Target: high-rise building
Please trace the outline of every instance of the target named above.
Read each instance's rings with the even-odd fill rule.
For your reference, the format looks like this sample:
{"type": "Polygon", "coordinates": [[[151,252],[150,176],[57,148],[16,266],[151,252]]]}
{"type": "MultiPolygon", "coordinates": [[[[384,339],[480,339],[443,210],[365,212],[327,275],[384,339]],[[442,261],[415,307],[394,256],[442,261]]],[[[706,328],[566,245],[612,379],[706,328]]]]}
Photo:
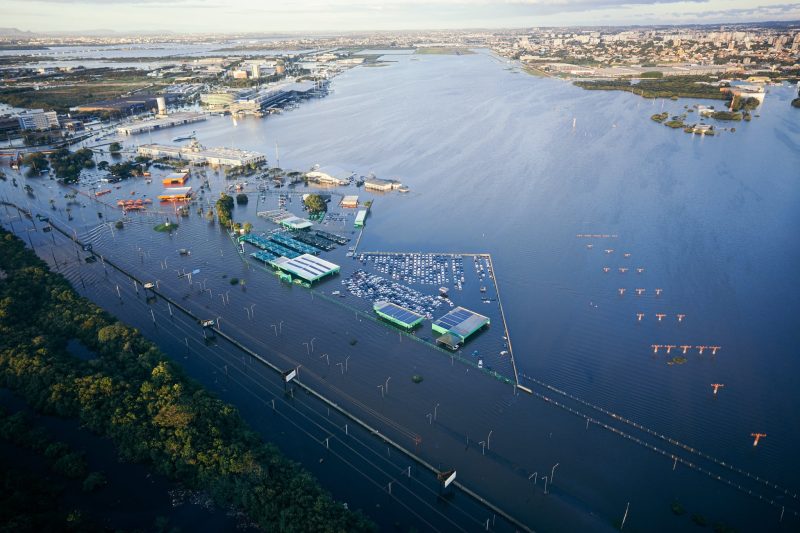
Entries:
{"type": "Polygon", "coordinates": [[[45,112],[43,109],[26,110],[18,115],[19,125],[22,130],[46,130],[59,127],[59,122],[56,112],[52,111],[45,112]]]}

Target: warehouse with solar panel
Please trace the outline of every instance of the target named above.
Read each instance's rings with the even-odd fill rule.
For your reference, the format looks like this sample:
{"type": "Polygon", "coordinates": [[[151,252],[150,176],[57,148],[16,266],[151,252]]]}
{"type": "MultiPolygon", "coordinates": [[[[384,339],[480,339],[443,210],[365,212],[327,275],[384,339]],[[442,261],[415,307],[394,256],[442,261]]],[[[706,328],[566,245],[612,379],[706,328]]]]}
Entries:
{"type": "Polygon", "coordinates": [[[424,318],[423,315],[391,302],[385,301],[379,301],[374,303],[373,308],[377,315],[386,321],[403,329],[407,330],[411,330],[420,324],[424,318]]]}
{"type": "Polygon", "coordinates": [[[487,317],[462,307],[456,307],[437,320],[432,325],[432,330],[441,335],[436,340],[437,344],[442,345],[452,350],[456,350],[464,344],[469,337],[490,324],[490,319],[487,317]]]}

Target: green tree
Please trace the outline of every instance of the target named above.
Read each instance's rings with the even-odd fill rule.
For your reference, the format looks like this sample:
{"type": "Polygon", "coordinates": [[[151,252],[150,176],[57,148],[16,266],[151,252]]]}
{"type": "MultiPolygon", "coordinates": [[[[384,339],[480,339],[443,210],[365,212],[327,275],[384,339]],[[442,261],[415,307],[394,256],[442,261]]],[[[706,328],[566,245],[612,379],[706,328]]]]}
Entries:
{"type": "Polygon", "coordinates": [[[248,198],[247,194],[241,193],[236,195],[236,203],[239,205],[245,205],[247,204],[249,199],[248,198]]]}
{"type": "Polygon", "coordinates": [[[41,172],[49,168],[47,157],[41,152],[34,152],[27,155],[23,158],[22,164],[29,167],[28,172],[28,176],[35,176],[41,174],[41,172]]]}
{"type": "Polygon", "coordinates": [[[116,142],[112,142],[109,146],[109,152],[113,154],[121,152],[122,148],[122,147],[120,143],[115,141],[116,142]]]}
{"type": "Polygon", "coordinates": [[[327,204],[321,196],[317,194],[309,194],[304,200],[305,205],[311,214],[325,212],[327,209],[327,204]]]}
{"type": "Polygon", "coordinates": [[[232,220],[231,214],[234,206],[234,201],[232,197],[223,192],[220,196],[215,205],[216,210],[219,221],[223,226],[228,227],[232,220]]]}

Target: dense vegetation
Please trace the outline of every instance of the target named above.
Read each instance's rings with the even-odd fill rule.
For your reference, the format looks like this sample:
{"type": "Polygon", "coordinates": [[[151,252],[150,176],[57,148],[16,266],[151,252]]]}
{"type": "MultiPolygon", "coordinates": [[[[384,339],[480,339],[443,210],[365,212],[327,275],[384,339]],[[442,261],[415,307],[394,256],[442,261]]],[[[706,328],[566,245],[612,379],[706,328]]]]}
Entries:
{"type": "Polygon", "coordinates": [[[28,167],[27,176],[30,177],[40,175],[40,173],[49,169],[49,165],[46,155],[40,152],[34,152],[26,155],[23,159],[22,164],[28,167]]]}
{"type": "Polygon", "coordinates": [[[791,105],[796,108],[800,108],[800,97],[799,97],[792,100],[791,105]]]}
{"type": "Polygon", "coordinates": [[[49,159],[57,178],[65,183],[77,183],[81,172],[84,168],[89,169],[95,166],[92,149],[83,148],[73,152],[66,148],[62,148],[50,154],[49,159]]]}
{"type": "Polygon", "coordinates": [[[215,207],[220,224],[226,227],[230,226],[232,219],[232,212],[234,205],[234,201],[232,197],[223,192],[220,194],[220,198],[216,202],[215,207]]]}
{"type": "Polygon", "coordinates": [[[661,123],[662,123],[669,117],[669,113],[667,112],[663,112],[661,113],[655,114],[651,116],[651,120],[661,123]]]}
{"type": "Polygon", "coordinates": [[[760,105],[760,101],[756,98],[752,97],[745,97],[735,96],[731,103],[731,111],[735,112],[744,110],[746,111],[750,111],[754,110],[760,105]]]}
{"type": "Polygon", "coordinates": [[[742,113],[726,111],[714,111],[710,116],[715,119],[719,120],[736,121],[742,121],[742,113]]]}
{"type": "Polygon", "coordinates": [[[327,205],[324,199],[320,195],[316,194],[310,194],[304,199],[304,203],[306,207],[311,214],[324,213],[327,209],[327,205]]]}
{"type": "MultiPolygon", "coordinates": [[[[79,70],[70,73],[61,73],[58,86],[44,87],[37,90],[32,87],[13,87],[0,89],[0,101],[13,107],[30,108],[40,108],[65,113],[69,112],[69,108],[95,101],[115,98],[143,89],[156,90],[170,83],[171,79],[165,78],[155,80],[147,77],[146,72],[136,69],[121,69],[100,68],[79,70]]],[[[49,81],[49,76],[42,76],[41,81],[49,81]]],[[[35,78],[27,81],[35,81],[35,78]]]]}
{"type": "Polygon", "coordinates": [[[594,90],[619,90],[631,92],[649,98],[661,98],[682,97],[703,98],[725,100],[729,98],[727,94],[720,91],[718,86],[705,83],[709,80],[703,76],[666,76],[661,78],[642,79],[635,83],[628,79],[616,80],[576,81],[576,85],[585,89],[594,90]]]}
{"type": "Polygon", "coordinates": [[[249,199],[248,198],[247,194],[241,193],[236,195],[236,203],[239,205],[245,205],[247,204],[249,199]]]}
{"type": "Polygon", "coordinates": [[[284,458],[274,446],[264,443],[248,428],[234,408],[217,399],[188,378],[136,330],[121,323],[84,298],[80,297],[63,277],[54,273],[17,238],[0,228],[0,270],[4,275],[0,283],[0,385],[14,390],[39,412],[78,419],[83,427],[113,440],[123,460],[142,462],[188,486],[207,490],[219,503],[239,506],[266,531],[363,531],[373,527],[364,518],[335,503],[305,470],[284,458]],[[97,356],[87,361],[73,356],[65,349],[68,341],[75,338],[97,356]]]}

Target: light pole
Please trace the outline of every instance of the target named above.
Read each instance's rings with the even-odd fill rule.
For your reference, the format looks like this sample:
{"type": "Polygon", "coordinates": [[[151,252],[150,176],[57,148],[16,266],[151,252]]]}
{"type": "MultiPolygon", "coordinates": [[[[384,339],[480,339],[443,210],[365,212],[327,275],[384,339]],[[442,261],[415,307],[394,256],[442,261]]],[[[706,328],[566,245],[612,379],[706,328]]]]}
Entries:
{"type": "Polygon", "coordinates": [[[329,358],[328,354],[327,353],[323,353],[320,357],[321,358],[326,358],[326,361],[328,366],[330,365],[329,358]]]}
{"type": "Polygon", "coordinates": [[[438,402],[435,406],[433,415],[433,419],[436,420],[437,418],[437,414],[438,408],[440,404],[438,402]]]}
{"type": "Polygon", "coordinates": [[[221,316],[218,316],[216,319],[217,327],[221,332],[220,319],[221,321],[221,316]]]}
{"type": "Polygon", "coordinates": [[[245,307],[242,308],[246,311],[249,320],[253,320],[252,319],[250,315],[250,312],[249,308],[245,306],[245,307]]]}
{"type": "Polygon", "coordinates": [[[311,352],[313,352],[314,348],[314,342],[315,338],[313,338],[310,340],[310,344],[311,352]]]}
{"type": "Polygon", "coordinates": [[[551,470],[550,483],[552,484],[554,481],[554,473],[555,469],[559,466],[560,463],[556,463],[552,468],[551,470]]]}
{"type": "Polygon", "coordinates": [[[384,397],[384,387],[385,386],[381,385],[376,386],[380,389],[382,398],[384,397]]]}
{"type": "Polygon", "coordinates": [[[348,369],[348,361],[351,356],[347,355],[349,356],[346,356],[344,364],[344,370],[347,371],[348,369]]]}
{"type": "Polygon", "coordinates": [[[310,355],[309,343],[303,342],[302,344],[306,347],[307,351],[307,355],[310,355]]]}
{"type": "Polygon", "coordinates": [[[493,432],[491,429],[487,437],[486,446],[489,450],[490,448],[490,439],[493,432]]]}
{"type": "Polygon", "coordinates": [[[389,382],[391,378],[392,377],[387,377],[386,381],[385,382],[385,386],[386,394],[388,394],[388,388],[389,382]]]}
{"type": "Polygon", "coordinates": [[[254,318],[254,308],[256,304],[254,303],[255,304],[251,304],[250,309],[251,318],[254,318]]]}

